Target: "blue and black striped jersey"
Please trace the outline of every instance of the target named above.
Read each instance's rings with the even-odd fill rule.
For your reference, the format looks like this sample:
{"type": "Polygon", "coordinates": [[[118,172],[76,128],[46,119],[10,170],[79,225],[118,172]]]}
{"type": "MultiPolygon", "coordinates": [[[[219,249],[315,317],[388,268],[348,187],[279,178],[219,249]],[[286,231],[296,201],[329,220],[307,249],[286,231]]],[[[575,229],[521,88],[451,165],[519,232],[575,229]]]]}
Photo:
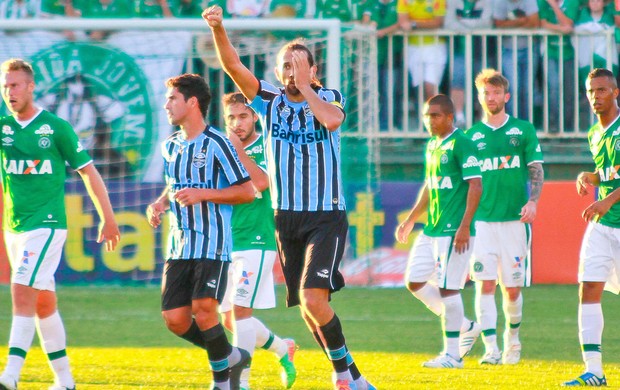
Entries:
{"type": "Polygon", "coordinates": [[[182,133],[178,131],[169,136],[162,144],[162,154],[164,158],[164,174],[169,196],[171,214],[168,244],[167,259],[177,260],[182,259],[212,259],[230,262],[229,254],[232,246],[231,225],[232,205],[203,202],[183,208],[174,198],[175,193],[184,188],[221,189],[250,180],[249,175],[241,163],[233,146],[223,133],[209,125],[201,135],[190,141],[183,139],[182,133]]]}
{"type": "MultiPolygon", "coordinates": [[[[268,170],[273,208],[278,210],[301,211],[321,211],[346,210],[340,170],[340,129],[331,132],[315,118],[307,102],[292,102],[287,99],[284,91],[265,81],[261,81],[259,92],[250,105],[260,118],[262,126],[265,132],[264,137],[268,170]]],[[[316,91],[320,98],[343,109],[345,100],[338,90],[320,88],[316,91]]]]}

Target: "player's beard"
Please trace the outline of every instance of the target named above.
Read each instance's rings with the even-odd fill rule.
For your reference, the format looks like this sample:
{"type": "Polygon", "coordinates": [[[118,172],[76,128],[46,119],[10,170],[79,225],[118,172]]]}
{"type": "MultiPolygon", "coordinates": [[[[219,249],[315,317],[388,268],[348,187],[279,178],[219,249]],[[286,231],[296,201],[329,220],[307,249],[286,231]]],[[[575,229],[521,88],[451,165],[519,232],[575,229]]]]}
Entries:
{"type": "Polygon", "coordinates": [[[493,115],[494,115],[498,114],[504,110],[505,106],[505,104],[503,103],[497,103],[495,107],[493,108],[488,107],[488,111],[493,115]]]}
{"type": "Polygon", "coordinates": [[[301,92],[297,89],[295,85],[290,83],[286,85],[286,90],[287,94],[294,96],[297,96],[301,94],[301,92]]]}

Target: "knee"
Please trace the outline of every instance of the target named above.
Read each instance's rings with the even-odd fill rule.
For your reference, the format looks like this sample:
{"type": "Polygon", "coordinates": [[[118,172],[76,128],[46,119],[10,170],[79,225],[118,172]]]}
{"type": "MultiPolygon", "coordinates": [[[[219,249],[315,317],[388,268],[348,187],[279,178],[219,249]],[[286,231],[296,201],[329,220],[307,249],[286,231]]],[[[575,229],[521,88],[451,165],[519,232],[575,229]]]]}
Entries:
{"type": "Polygon", "coordinates": [[[414,293],[421,289],[426,284],[425,282],[421,283],[417,282],[408,282],[407,285],[407,289],[412,293],[414,293]]]}
{"type": "Polygon", "coordinates": [[[520,288],[507,288],[506,291],[506,293],[508,296],[509,301],[514,302],[518,300],[520,296],[521,292],[520,288]]]}
{"type": "Polygon", "coordinates": [[[37,317],[41,318],[46,318],[54,314],[57,310],[57,301],[55,293],[48,291],[44,291],[39,294],[37,299],[36,306],[36,313],[37,317]]]}
{"type": "Polygon", "coordinates": [[[479,283],[478,287],[479,293],[486,295],[494,295],[496,290],[496,282],[494,281],[483,281],[479,283]]]}
{"type": "Polygon", "coordinates": [[[302,290],[300,293],[300,302],[303,310],[308,316],[315,317],[317,312],[318,313],[322,312],[328,304],[328,294],[323,294],[313,290],[302,290]]]}
{"type": "Polygon", "coordinates": [[[178,336],[185,334],[189,328],[191,324],[191,319],[189,319],[184,316],[179,315],[175,313],[166,312],[162,312],[162,316],[166,326],[171,332],[178,336]]]}

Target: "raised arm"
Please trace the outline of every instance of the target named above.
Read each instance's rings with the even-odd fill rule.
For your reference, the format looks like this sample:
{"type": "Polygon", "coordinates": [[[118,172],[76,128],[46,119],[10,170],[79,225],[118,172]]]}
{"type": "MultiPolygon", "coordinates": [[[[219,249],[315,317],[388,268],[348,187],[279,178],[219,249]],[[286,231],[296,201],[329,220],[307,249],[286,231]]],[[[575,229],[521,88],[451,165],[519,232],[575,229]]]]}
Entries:
{"type": "Polygon", "coordinates": [[[120,240],[120,232],[117,224],[115,220],[114,214],[105,184],[93,163],[87,165],[78,171],[83,181],[91,199],[98,213],[100,221],[97,243],[105,242],[106,251],[113,251],[120,240]]]}
{"type": "Polygon", "coordinates": [[[259,90],[259,81],[254,75],[241,61],[238,54],[232,44],[223,25],[223,11],[221,7],[217,6],[213,6],[204,10],[202,14],[203,19],[207,22],[212,32],[218,58],[224,70],[231,78],[246,98],[251,102],[256,96],[259,90]]]}

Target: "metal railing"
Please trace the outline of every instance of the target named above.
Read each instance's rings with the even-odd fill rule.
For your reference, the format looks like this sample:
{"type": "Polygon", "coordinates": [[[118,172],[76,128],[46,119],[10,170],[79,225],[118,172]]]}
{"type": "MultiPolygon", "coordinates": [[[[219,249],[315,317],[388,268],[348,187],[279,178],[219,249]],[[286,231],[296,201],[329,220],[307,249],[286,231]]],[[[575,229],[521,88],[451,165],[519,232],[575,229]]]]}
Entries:
{"type": "Polygon", "coordinates": [[[422,105],[425,99],[423,88],[413,88],[408,68],[407,39],[411,36],[432,37],[434,43],[446,45],[448,54],[443,80],[437,90],[442,93],[454,94],[452,83],[454,74],[463,70],[455,68],[455,59],[460,55],[464,57],[463,119],[459,126],[467,128],[480,119],[482,114],[474,84],[476,74],[483,68],[490,67],[496,68],[506,75],[511,83],[510,90],[511,98],[507,105],[508,112],[535,125],[541,137],[584,137],[595,119],[591,113],[585,94],[584,80],[588,69],[599,65],[616,71],[618,58],[613,28],[595,34],[581,33],[562,35],[546,30],[488,29],[467,33],[455,32],[447,30],[415,31],[406,34],[400,33],[387,37],[387,61],[378,64],[379,70],[386,72],[385,82],[378,87],[380,119],[375,135],[381,138],[427,137],[422,121],[422,105]],[[557,58],[551,58],[547,53],[550,44],[557,46],[557,58]],[[574,55],[566,51],[561,43],[568,39],[574,49],[574,55]],[[595,61],[593,54],[598,47],[598,56],[605,59],[604,65],[595,61]],[[462,55],[458,50],[459,45],[464,48],[462,55]]]}

